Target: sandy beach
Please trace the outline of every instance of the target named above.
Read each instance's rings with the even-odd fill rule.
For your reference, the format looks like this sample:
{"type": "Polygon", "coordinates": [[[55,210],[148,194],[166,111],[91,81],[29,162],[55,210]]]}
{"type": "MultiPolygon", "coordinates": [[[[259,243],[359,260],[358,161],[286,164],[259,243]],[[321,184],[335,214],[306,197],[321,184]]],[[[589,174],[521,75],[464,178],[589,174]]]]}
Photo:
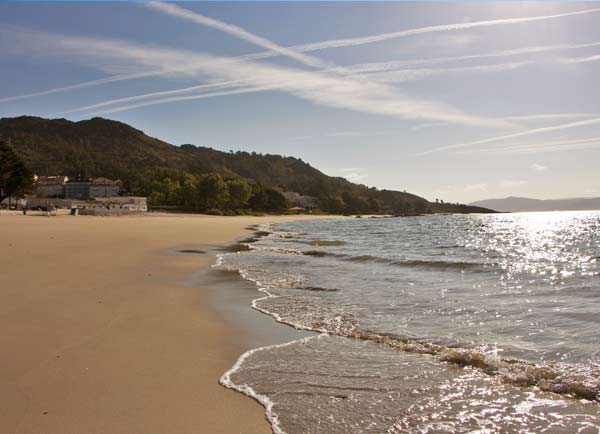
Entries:
{"type": "Polygon", "coordinates": [[[3,433],[62,434],[270,433],[263,408],[251,399],[220,386],[217,379],[235,362],[241,351],[233,338],[236,332],[210,305],[206,290],[199,286],[181,283],[191,274],[211,265],[213,259],[210,255],[174,254],[177,250],[209,244],[227,243],[248,233],[246,226],[294,217],[229,217],[154,215],[119,217],[0,215],[0,349],[0,429],[3,433]]]}

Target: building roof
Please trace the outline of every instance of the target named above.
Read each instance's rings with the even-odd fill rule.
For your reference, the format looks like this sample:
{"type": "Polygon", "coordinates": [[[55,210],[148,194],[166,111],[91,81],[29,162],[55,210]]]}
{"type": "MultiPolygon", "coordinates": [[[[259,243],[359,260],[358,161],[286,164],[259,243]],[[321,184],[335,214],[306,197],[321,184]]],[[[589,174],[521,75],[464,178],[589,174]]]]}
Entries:
{"type": "Polygon", "coordinates": [[[117,185],[118,183],[119,182],[105,177],[100,177],[92,180],[92,184],[95,185],[117,185]]]}
{"type": "Polygon", "coordinates": [[[70,178],[67,182],[68,183],[89,183],[93,180],[91,178],[87,178],[79,176],[78,176],[74,178],[70,178]]]}
{"type": "Polygon", "coordinates": [[[38,185],[59,184],[63,184],[65,183],[70,179],[66,176],[60,175],[57,175],[53,176],[37,176],[36,182],[38,185]]]}

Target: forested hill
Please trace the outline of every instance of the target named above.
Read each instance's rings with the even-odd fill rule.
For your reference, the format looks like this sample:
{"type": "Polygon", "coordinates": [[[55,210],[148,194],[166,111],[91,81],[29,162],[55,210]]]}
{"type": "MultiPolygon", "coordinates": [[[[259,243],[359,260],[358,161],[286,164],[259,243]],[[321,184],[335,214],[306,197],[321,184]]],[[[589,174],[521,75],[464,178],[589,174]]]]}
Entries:
{"type": "Polygon", "coordinates": [[[219,173],[224,180],[241,179],[247,181],[253,190],[279,188],[318,198],[320,208],[325,211],[337,213],[389,213],[402,214],[432,212],[481,212],[485,210],[463,206],[444,206],[433,204],[418,196],[402,192],[377,189],[351,183],[343,178],[327,176],[300,159],[273,155],[242,152],[228,153],[209,148],[190,145],[175,146],[147,135],[125,123],[99,118],[75,122],[64,119],[48,119],[24,116],[0,119],[0,139],[10,144],[33,172],[40,175],[64,174],[68,176],[105,177],[122,180],[126,189],[131,193],[146,194],[154,199],[155,204],[194,205],[177,196],[154,190],[183,188],[184,183],[192,184],[208,173],[219,173]],[[168,186],[161,185],[168,178],[168,186]]]}

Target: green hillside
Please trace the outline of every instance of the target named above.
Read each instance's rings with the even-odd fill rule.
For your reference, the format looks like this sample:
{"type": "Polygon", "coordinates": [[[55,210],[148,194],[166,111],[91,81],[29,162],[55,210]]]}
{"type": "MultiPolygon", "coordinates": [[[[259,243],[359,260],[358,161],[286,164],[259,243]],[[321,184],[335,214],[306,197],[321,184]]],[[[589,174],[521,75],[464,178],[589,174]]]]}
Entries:
{"type": "Polygon", "coordinates": [[[41,175],[62,174],[70,176],[105,177],[122,180],[129,193],[149,195],[152,205],[165,205],[204,209],[213,205],[218,208],[238,206],[255,210],[270,210],[266,203],[277,202],[276,209],[283,207],[273,188],[291,191],[318,198],[319,208],[325,212],[342,213],[377,213],[412,214],[432,212],[481,212],[486,210],[459,206],[431,204],[425,199],[408,193],[370,188],[352,183],[342,178],[328,176],[298,158],[242,152],[228,153],[209,148],[190,145],[175,146],[147,135],[125,123],[99,118],[76,122],[63,119],[47,119],[25,116],[16,118],[0,118],[0,139],[9,143],[34,173],[41,175]],[[229,181],[228,186],[235,180],[238,184],[228,190],[247,189],[239,183],[250,185],[251,191],[244,202],[245,191],[235,202],[228,199],[229,191],[219,183],[229,181]],[[195,198],[213,188],[225,188],[219,202],[209,203],[195,198]],[[209,179],[205,179],[207,174],[220,174],[209,179]]]}

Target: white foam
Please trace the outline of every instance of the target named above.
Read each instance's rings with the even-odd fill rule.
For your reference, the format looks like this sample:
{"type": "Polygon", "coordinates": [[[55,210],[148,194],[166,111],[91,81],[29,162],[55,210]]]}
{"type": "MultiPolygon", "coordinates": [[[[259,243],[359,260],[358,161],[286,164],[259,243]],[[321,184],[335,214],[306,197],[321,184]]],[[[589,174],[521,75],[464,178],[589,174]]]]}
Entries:
{"type": "Polygon", "coordinates": [[[293,344],[306,342],[312,339],[319,338],[323,335],[311,336],[285,343],[261,347],[254,349],[248,351],[241,356],[230,370],[229,370],[220,378],[219,383],[227,388],[235,390],[253,398],[265,407],[267,419],[271,425],[272,429],[275,434],[286,434],[286,432],[282,429],[278,415],[273,411],[274,403],[270,398],[255,391],[252,387],[247,384],[237,384],[230,378],[233,374],[239,371],[246,359],[257,352],[286,347],[293,344]]]}

